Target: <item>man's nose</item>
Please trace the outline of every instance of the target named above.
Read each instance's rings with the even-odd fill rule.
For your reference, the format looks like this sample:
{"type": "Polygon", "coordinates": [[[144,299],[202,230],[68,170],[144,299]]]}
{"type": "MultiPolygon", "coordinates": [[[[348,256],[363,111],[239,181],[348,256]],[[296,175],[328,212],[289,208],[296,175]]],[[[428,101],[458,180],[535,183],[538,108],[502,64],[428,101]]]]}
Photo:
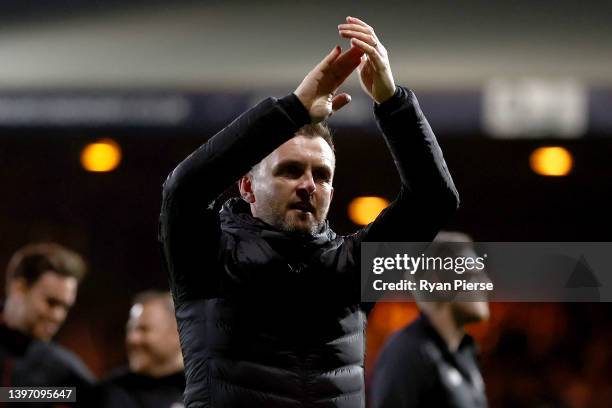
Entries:
{"type": "Polygon", "coordinates": [[[141,341],[141,337],[142,337],[139,331],[140,330],[138,330],[133,329],[128,331],[126,340],[127,340],[128,345],[134,346],[139,344],[141,341]]]}
{"type": "Polygon", "coordinates": [[[306,171],[301,178],[298,187],[298,193],[301,194],[301,198],[306,198],[312,195],[316,190],[316,184],[311,173],[306,171]],[[307,197],[302,197],[302,195],[306,196],[307,197]]]}
{"type": "Polygon", "coordinates": [[[65,319],[67,314],[67,310],[64,308],[60,306],[54,306],[56,307],[52,307],[50,311],[49,316],[53,321],[59,324],[63,323],[64,319],[65,319]]]}

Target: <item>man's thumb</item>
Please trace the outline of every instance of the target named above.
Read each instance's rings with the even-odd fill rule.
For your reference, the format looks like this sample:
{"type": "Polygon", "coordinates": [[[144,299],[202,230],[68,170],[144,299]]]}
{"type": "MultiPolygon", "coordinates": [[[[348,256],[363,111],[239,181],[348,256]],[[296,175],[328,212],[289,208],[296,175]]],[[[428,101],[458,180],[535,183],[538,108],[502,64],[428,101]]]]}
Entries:
{"type": "Polygon", "coordinates": [[[351,100],[351,96],[349,94],[345,93],[341,93],[333,97],[332,102],[332,111],[336,111],[342,108],[348,104],[351,100]]]}

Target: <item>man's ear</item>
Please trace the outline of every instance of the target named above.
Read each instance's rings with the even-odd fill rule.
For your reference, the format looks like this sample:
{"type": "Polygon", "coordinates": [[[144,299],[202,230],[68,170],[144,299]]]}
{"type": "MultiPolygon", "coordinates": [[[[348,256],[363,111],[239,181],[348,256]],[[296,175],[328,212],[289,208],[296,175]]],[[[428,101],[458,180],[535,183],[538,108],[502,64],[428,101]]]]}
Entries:
{"type": "Polygon", "coordinates": [[[239,178],[238,185],[241,197],[248,203],[251,204],[255,202],[255,197],[253,192],[252,183],[252,179],[253,177],[251,173],[249,173],[239,178]]]}
{"type": "Polygon", "coordinates": [[[330,196],[330,204],[331,204],[333,197],[334,193],[334,189],[335,188],[331,187],[330,196]]]}
{"type": "Polygon", "coordinates": [[[16,277],[11,279],[8,285],[8,295],[23,295],[29,291],[29,287],[24,277],[16,277]]]}

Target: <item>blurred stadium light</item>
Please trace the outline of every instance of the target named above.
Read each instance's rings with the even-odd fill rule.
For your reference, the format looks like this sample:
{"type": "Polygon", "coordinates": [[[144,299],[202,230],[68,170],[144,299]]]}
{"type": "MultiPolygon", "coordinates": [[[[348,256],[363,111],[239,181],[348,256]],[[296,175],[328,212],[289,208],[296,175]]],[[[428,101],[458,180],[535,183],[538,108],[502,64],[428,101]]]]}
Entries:
{"type": "Polygon", "coordinates": [[[553,146],[549,147],[541,147],[534,150],[530,156],[530,166],[535,173],[545,176],[565,176],[571,172],[573,165],[573,158],[570,152],[565,148],[557,146],[553,146]]]}
{"type": "Polygon", "coordinates": [[[357,225],[366,225],[372,222],[380,213],[383,210],[390,204],[385,198],[373,196],[365,196],[363,197],[357,197],[350,202],[348,209],[349,218],[357,225]]]}
{"type": "Polygon", "coordinates": [[[113,171],[120,164],[122,155],[120,146],[113,140],[106,138],[93,143],[91,143],[84,147],[81,153],[81,163],[84,169],[91,172],[106,172],[113,171]]]}

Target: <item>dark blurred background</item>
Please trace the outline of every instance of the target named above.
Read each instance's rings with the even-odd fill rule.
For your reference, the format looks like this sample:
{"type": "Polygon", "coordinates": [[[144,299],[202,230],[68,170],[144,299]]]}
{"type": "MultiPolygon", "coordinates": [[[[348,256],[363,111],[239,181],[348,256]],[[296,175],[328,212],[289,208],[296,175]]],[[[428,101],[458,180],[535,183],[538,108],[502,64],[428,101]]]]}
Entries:
{"type": "MultiPolygon", "coordinates": [[[[195,2],[58,0],[54,2],[5,1],[0,4],[0,260],[3,269],[14,250],[29,242],[51,240],[75,248],[87,258],[91,271],[80,288],[79,299],[57,340],[77,352],[99,377],[125,362],[123,337],[130,299],[138,290],[167,287],[156,238],[162,181],[178,162],[241,112],[267,95],[283,96],[292,91],[309,69],[336,44],[348,45],[337,37],[336,27],[348,14],[360,17],[373,26],[389,52],[396,82],[414,89],[438,137],[462,199],[462,207],[447,228],[468,232],[476,241],[612,241],[612,220],[608,212],[612,196],[612,57],[610,49],[612,6],[609,2],[527,1],[507,2],[332,2],[195,2]],[[85,171],[81,159],[84,148],[103,139],[121,151],[120,162],[111,172],[85,171]],[[562,147],[561,155],[533,156],[540,147],[562,147]],[[559,172],[565,175],[547,176],[536,172],[559,172]]],[[[492,320],[473,329],[483,348],[483,370],[492,406],[607,406],[612,399],[611,305],[602,304],[494,304],[492,320]]],[[[337,233],[348,233],[359,227],[346,211],[354,197],[375,195],[391,201],[399,188],[392,161],[375,126],[370,104],[353,76],[347,85],[354,102],[333,118],[338,162],[330,220],[337,233]]],[[[368,370],[388,335],[415,317],[413,304],[379,304],[370,321],[368,336],[368,370]]]]}

